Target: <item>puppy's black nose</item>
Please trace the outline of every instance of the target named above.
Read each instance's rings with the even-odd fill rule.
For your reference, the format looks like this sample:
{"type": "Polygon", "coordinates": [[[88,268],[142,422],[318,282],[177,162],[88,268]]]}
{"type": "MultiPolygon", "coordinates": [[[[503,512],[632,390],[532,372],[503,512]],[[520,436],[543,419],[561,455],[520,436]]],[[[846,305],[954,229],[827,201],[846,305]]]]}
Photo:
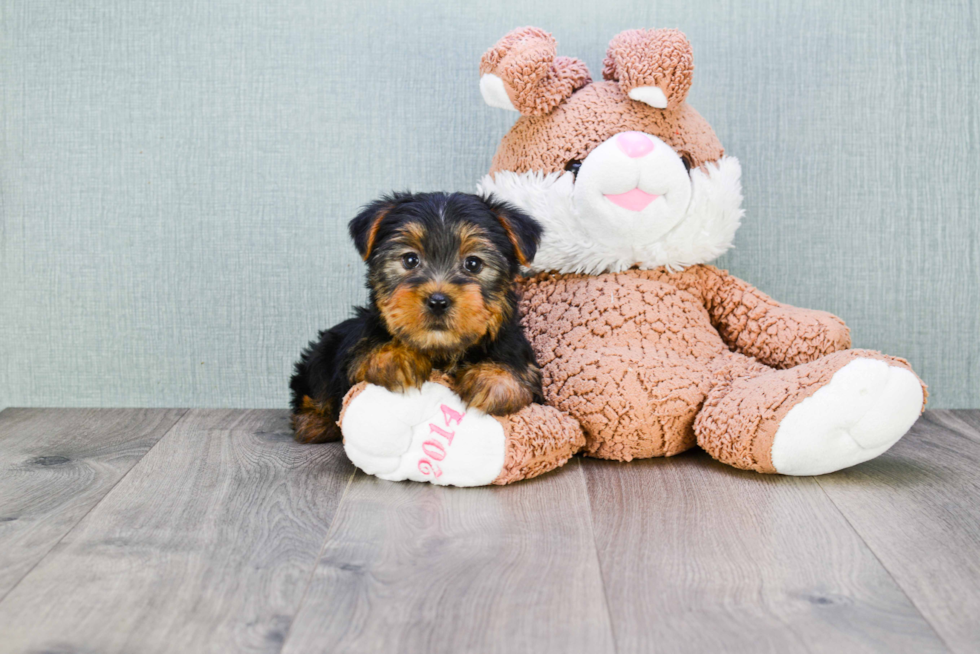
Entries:
{"type": "Polygon", "coordinates": [[[427,299],[427,305],[429,309],[434,315],[439,316],[443,315],[448,309],[450,305],[450,301],[448,297],[441,293],[434,293],[427,299]]]}

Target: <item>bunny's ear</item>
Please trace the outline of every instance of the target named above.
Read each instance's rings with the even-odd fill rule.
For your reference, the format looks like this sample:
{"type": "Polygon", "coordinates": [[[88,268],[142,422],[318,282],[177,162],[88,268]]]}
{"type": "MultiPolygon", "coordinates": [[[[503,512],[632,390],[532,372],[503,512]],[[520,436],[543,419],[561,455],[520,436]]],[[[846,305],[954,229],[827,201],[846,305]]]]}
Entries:
{"type": "Polygon", "coordinates": [[[579,60],[567,57],[556,57],[556,41],[549,33],[534,27],[527,27],[514,30],[506,35],[482,56],[480,67],[480,91],[489,106],[517,111],[525,115],[543,115],[548,113],[575,91],[591,82],[587,67],[579,60]]]}
{"type": "Polygon", "coordinates": [[[684,34],[675,29],[637,30],[621,32],[610,43],[604,63],[603,75],[604,79],[618,82],[622,90],[632,99],[660,109],[675,108],[684,102],[692,82],[693,68],[693,55],[691,46],[684,34]]]}

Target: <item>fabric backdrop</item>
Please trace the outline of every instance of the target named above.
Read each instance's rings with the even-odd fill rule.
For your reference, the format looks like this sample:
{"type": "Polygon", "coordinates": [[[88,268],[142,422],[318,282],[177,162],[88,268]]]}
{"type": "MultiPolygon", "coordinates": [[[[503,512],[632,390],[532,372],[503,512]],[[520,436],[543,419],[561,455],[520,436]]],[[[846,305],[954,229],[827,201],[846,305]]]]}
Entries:
{"type": "Polygon", "coordinates": [[[607,43],[620,30],[638,27],[680,27],[694,45],[696,72],[689,99],[743,164],[746,219],[722,265],[782,301],[835,312],[849,323],[855,344],[908,358],[930,387],[933,407],[980,407],[980,11],[974,3],[819,1],[780,2],[508,0],[482,3],[380,2],[301,0],[0,0],[0,405],[284,407],[291,364],[314,332],[346,317],[351,304],[364,299],[361,265],[344,232],[357,207],[385,190],[472,190],[515,115],[484,106],[478,90],[478,60],[483,51],[516,25],[537,25],[556,34],[560,53],[581,57],[598,78],[607,43]]]}

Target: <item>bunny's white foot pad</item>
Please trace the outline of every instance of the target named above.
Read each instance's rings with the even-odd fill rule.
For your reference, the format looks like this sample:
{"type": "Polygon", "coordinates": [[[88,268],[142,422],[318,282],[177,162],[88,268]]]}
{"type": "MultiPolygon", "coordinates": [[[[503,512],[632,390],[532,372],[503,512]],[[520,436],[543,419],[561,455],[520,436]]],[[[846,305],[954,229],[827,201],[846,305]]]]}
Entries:
{"type": "Polygon", "coordinates": [[[915,374],[906,369],[875,359],[859,358],[850,362],[835,373],[828,384],[793,408],[783,419],[774,438],[771,451],[773,466],[780,474],[805,476],[826,474],[873,459],[889,449],[908,431],[921,413],[924,396],[922,385],[915,374]]]}
{"type": "Polygon", "coordinates": [[[364,472],[389,481],[412,480],[440,485],[477,486],[490,484],[499,476],[503,468],[506,446],[504,429],[496,419],[476,409],[467,409],[459,397],[448,387],[428,381],[420,388],[397,394],[377,385],[368,385],[348,403],[341,424],[345,450],[351,461],[364,472]]]}

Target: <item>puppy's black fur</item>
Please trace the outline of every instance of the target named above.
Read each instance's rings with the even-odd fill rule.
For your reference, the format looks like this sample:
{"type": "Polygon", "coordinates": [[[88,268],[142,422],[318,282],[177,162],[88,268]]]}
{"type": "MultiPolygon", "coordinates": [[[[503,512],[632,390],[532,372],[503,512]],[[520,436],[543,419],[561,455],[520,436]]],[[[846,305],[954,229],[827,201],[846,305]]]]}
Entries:
{"type": "Polygon", "coordinates": [[[369,306],[355,308],[355,316],[320,334],[301,355],[291,381],[293,425],[298,442],[324,442],[341,438],[337,423],[344,395],[358,382],[367,381],[396,391],[421,386],[437,368],[452,377],[455,389],[467,404],[496,415],[510,414],[531,402],[542,402],[540,371],[519,323],[515,283],[521,265],[532,261],[542,232],[539,223],[507,203],[468,194],[394,194],[382,198],[365,207],[349,224],[350,235],[368,267],[369,306]]]}

